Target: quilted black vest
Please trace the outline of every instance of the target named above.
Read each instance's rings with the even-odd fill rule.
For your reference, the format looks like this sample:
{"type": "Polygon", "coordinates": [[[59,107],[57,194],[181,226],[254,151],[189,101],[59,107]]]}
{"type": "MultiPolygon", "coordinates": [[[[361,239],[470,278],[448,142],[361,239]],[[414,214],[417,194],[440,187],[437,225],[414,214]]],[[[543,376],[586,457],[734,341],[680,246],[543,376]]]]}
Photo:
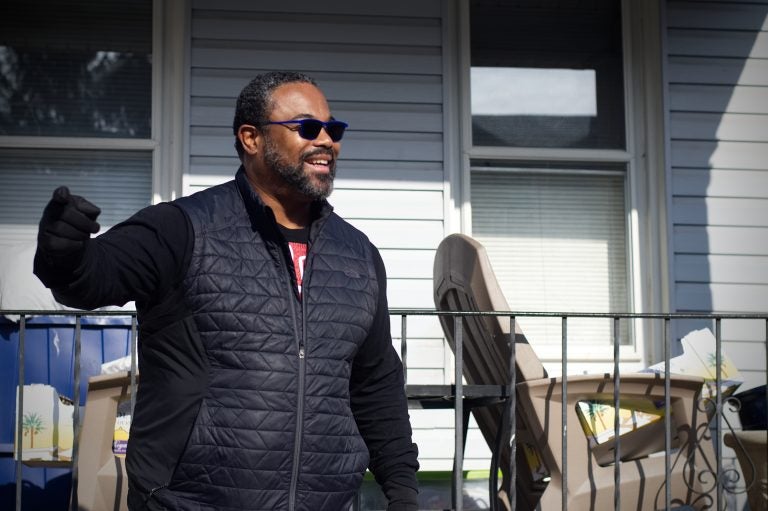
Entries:
{"type": "Polygon", "coordinates": [[[207,388],[187,444],[168,487],[156,493],[156,502],[173,510],[347,510],[369,462],[368,451],[358,431],[349,403],[349,379],[355,353],[366,337],[375,313],[378,289],[369,240],[335,214],[327,212],[312,231],[300,302],[292,286],[282,243],[272,215],[253,192],[232,181],[176,201],[190,217],[195,232],[194,251],[184,284],[186,297],[209,364],[207,388]]]}

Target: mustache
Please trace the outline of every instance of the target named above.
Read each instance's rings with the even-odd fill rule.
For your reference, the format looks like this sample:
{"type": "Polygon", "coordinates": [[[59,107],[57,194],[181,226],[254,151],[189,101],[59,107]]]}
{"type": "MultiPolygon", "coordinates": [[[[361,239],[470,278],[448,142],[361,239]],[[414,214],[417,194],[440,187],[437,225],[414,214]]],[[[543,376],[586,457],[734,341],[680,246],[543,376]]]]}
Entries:
{"type": "Polygon", "coordinates": [[[335,161],[334,153],[330,150],[322,148],[318,148],[310,151],[308,151],[302,154],[302,159],[306,159],[311,157],[320,155],[327,156],[330,160],[335,161]]]}

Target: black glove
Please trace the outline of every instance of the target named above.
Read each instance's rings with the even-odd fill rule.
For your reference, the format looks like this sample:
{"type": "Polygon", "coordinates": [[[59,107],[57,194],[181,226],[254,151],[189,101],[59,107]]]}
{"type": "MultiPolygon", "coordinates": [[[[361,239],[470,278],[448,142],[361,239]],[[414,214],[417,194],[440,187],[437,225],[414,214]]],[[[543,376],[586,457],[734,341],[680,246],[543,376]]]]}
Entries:
{"type": "MultiPolygon", "coordinates": [[[[52,198],[45,208],[39,225],[38,238],[38,248],[35,260],[35,272],[45,282],[41,274],[45,274],[52,280],[60,280],[53,275],[61,271],[71,271],[77,267],[82,257],[86,244],[92,233],[96,233],[100,228],[99,224],[95,221],[101,211],[100,209],[82,197],[70,194],[69,190],[65,185],[54,190],[52,198]],[[47,267],[44,271],[42,266],[47,267]]],[[[59,274],[59,279],[64,276],[59,274]]]]}

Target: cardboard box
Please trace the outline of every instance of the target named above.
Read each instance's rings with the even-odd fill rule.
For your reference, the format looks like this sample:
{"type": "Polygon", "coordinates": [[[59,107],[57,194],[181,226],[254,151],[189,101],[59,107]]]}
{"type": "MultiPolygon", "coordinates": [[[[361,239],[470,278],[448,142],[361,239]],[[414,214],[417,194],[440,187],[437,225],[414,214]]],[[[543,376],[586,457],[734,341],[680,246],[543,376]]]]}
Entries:
{"type": "MultiPolygon", "coordinates": [[[[614,423],[616,415],[612,401],[591,400],[578,402],[577,413],[584,432],[597,444],[605,443],[615,437],[615,430],[614,423]]],[[[619,410],[619,436],[638,430],[663,418],[665,414],[663,407],[663,401],[659,403],[648,399],[621,399],[619,410]]]]}
{"type": "Polygon", "coordinates": [[[117,413],[115,421],[113,441],[112,446],[112,450],[115,455],[121,457],[125,457],[127,450],[131,421],[131,406],[130,398],[124,398],[118,401],[117,409],[117,413]]]}
{"type": "MultiPolygon", "coordinates": [[[[64,396],[60,396],[54,387],[46,384],[30,384],[24,386],[24,397],[22,419],[21,458],[27,464],[39,463],[45,465],[65,464],[71,462],[73,443],[73,417],[74,407],[72,401],[64,396]]],[[[19,438],[15,437],[15,458],[19,460],[19,438]]],[[[16,412],[17,422],[19,411],[17,386],[17,397],[16,412]]]]}
{"type": "MultiPolygon", "coordinates": [[[[716,339],[709,329],[706,328],[689,332],[682,340],[683,354],[670,359],[670,373],[677,374],[703,377],[705,382],[701,398],[713,398],[716,393],[716,339]]],[[[744,381],[740,373],[722,349],[721,345],[720,371],[721,375],[721,392],[724,397],[732,394],[744,381]]],[[[666,371],[664,362],[650,366],[646,371],[662,374],[666,371]]]]}
{"type": "Polygon", "coordinates": [[[89,379],[88,391],[81,437],[81,442],[78,461],[80,481],[88,481],[88,484],[81,484],[78,490],[79,511],[98,511],[108,509],[112,510],[127,511],[127,478],[124,455],[128,440],[128,431],[130,427],[130,403],[131,393],[129,372],[95,376],[89,379]]]}

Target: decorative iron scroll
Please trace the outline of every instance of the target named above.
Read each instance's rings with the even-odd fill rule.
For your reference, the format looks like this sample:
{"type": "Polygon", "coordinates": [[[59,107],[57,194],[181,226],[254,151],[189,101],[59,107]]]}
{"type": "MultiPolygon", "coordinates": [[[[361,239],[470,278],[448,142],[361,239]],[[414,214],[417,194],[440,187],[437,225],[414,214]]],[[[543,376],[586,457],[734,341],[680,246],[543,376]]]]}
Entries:
{"type": "MultiPolygon", "coordinates": [[[[701,398],[698,403],[699,411],[705,413],[708,421],[698,426],[695,435],[696,447],[689,452],[686,462],[686,471],[690,474],[697,474],[694,479],[686,477],[686,484],[692,493],[697,494],[694,507],[704,509],[716,509],[716,500],[718,480],[718,465],[716,459],[709,460],[700,446],[702,442],[713,442],[713,435],[716,431],[715,422],[717,415],[717,404],[715,396],[701,398]]],[[[746,494],[755,484],[759,484],[755,462],[749,452],[736,434],[737,429],[726,414],[721,411],[720,416],[725,429],[723,435],[730,432],[733,437],[733,449],[741,454],[741,471],[734,465],[720,468],[721,486],[724,492],[733,495],[746,494]],[[744,467],[744,460],[748,462],[744,467]],[[751,476],[748,480],[746,474],[751,476]]],[[[737,414],[741,409],[742,403],[736,396],[722,397],[722,411],[727,406],[730,412],[737,414]]],[[[722,462],[723,442],[721,438],[715,445],[716,453],[722,462]]],[[[728,509],[726,501],[719,509],[728,509]]]]}

